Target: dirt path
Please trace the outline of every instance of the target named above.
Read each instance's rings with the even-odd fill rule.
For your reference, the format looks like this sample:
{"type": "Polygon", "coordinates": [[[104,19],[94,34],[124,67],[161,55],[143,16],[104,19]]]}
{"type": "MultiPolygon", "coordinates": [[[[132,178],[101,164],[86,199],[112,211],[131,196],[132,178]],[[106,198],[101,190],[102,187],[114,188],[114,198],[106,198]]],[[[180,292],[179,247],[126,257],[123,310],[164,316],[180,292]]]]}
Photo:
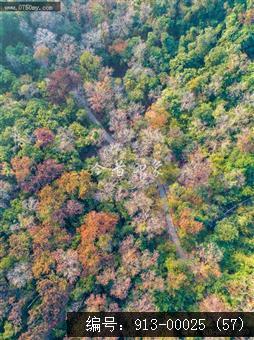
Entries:
{"type": "MultiPolygon", "coordinates": [[[[167,201],[167,192],[166,187],[164,184],[158,183],[158,189],[160,197],[162,201],[162,204],[165,215],[168,233],[171,239],[175,245],[177,254],[182,259],[188,259],[188,255],[187,254],[182,247],[175,227],[173,224],[172,218],[171,218],[167,201]]],[[[114,138],[108,133],[100,122],[91,111],[85,98],[79,94],[75,93],[74,92],[74,97],[77,101],[79,105],[85,109],[87,114],[90,121],[97,125],[103,130],[104,136],[105,141],[109,144],[111,144],[115,142],[114,138]]]]}
{"type": "Polygon", "coordinates": [[[172,220],[169,210],[167,199],[167,192],[166,188],[164,184],[158,184],[158,187],[161,200],[162,200],[163,208],[165,215],[167,226],[167,230],[170,237],[175,245],[178,256],[182,259],[188,259],[188,255],[187,254],[181,246],[179,238],[175,227],[172,220]]]}
{"type": "Polygon", "coordinates": [[[99,126],[103,131],[104,137],[105,140],[110,144],[115,142],[114,138],[108,133],[100,122],[95,116],[90,109],[86,100],[84,97],[76,93],[74,93],[74,97],[79,105],[84,108],[90,121],[95,124],[99,126]]]}

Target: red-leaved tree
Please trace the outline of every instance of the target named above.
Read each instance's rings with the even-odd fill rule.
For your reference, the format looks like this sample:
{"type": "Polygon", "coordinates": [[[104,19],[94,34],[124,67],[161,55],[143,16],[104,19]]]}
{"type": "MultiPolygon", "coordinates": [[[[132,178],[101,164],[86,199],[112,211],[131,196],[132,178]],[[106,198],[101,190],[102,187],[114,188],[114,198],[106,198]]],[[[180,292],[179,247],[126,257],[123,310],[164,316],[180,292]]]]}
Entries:
{"type": "Polygon", "coordinates": [[[75,72],[68,69],[59,69],[55,71],[49,76],[49,82],[47,88],[50,100],[54,103],[56,104],[60,104],[65,101],[65,99],[69,92],[77,88],[80,83],[81,79],[78,73],[75,72]]]}

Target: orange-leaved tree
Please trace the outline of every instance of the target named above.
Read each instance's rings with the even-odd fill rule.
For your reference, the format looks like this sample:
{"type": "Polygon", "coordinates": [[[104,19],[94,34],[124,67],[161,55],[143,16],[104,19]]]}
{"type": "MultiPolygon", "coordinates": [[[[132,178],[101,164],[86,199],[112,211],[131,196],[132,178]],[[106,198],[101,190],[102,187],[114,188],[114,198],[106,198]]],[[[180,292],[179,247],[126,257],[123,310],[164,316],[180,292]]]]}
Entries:
{"type": "Polygon", "coordinates": [[[190,208],[184,208],[181,213],[178,224],[184,233],[193,234],[197,234],[203,227],[203,223],[196,220],[195,219],[190,208]]]}
{"type": "Polygon", "coordinates": [[[50,222],[63,223],[65,218],[78,214],[82,213],[82,205],[74,198],[83,199],[89,191],[91,187],[90,176],[87,171],[83,170],[79,172],[74,171],[70,172],[66,172],[50,186],[48,185],[41,190],[38,195],[40,200],[38,209],[40,217],[45,221],[50,222]]]}
{"type": "Polygon", "coordinates": [[[32,164],[32,160],[29,157],[25,156],[23,157],[16,157],[12,158],[11,163],[13,172],[16,178],[17,182],[21,182],[25,180],[30,174],[30,169],[32,164]]]}
{"type": "Polygon", "coordinates": [[[80,228],[81,242],[78,249],[79,255],[80,260],[83,265],[85,273],[90,274],[95,274],[99,269],[103,261],[109,258],[110,249],[110,245],[112,236],[114,230],[118,219],[117,216],[110,213],[92,211],[86,215],[84,223],[80,228]]]}
{"type": "Polygon", "coordinates": [[[164,127],[167,121],[168,115],[169,115],[165,108],[163,108],[163,106],[158,103],[155,103],[147,110],[145,116],[149,124],[152,128],[160,128],[164,127]]]}
{"type": "Polygon", "coordinates": [[[90,176],[88,172],[84,170],[83,170],[79,172],[74,171],[65,173],[57,180],[57,184],[60,189],[64,191],[68,194],[73,194],[77,193],[78,197],[82,199],[86,194],[90,188],[91,187],[90,176]]]}

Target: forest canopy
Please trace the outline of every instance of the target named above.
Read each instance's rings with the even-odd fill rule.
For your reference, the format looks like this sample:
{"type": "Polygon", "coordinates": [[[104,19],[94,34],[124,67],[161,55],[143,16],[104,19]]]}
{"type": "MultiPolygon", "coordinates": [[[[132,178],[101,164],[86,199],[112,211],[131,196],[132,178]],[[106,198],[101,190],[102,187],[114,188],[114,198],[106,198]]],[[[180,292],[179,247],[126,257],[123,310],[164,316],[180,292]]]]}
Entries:
{"type": "Polygon", "coordinates": [[[57,339],[66,337],[65,314],[69,311],[253,311],[254,303],[254,83],[254,9],[252,0],[63,0],[60,12],[22,12],[0,13],[0,339],[57,339]]]}

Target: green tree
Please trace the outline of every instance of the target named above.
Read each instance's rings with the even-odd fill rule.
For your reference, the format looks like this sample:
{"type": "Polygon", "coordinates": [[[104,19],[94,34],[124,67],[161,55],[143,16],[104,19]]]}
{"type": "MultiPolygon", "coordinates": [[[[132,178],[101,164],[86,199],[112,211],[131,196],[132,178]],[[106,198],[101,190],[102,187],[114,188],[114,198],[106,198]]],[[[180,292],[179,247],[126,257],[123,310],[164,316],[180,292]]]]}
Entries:
{"type": "Polygon", "coordinates": [[[101,62],[99,57],[98,56],[94,56],[90,51],[84,51],[80,57],[80,71],[85,81],[88,81],[96,79],[100,70],[101,66],[101,62]]]}

